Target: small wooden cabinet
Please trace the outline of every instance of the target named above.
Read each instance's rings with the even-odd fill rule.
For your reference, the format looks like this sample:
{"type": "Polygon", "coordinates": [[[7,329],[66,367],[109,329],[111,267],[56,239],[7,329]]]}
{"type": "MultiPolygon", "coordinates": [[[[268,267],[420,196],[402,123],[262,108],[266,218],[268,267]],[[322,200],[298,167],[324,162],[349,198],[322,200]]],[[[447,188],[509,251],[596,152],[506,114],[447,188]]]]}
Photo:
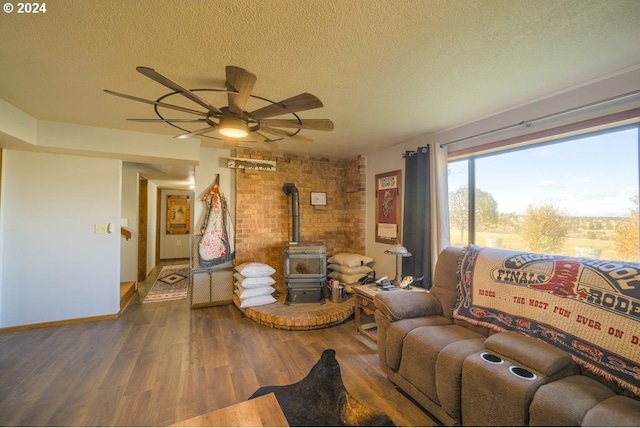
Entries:
{"type": "Polygon", "coordinates": [[[227,304],[233,303],[233,264],[230,262],[211,268],[200,267],[199,259],[198,246],[200,239],[200,235],[191,235],[190,273],[191,301],[191,307],[195,308],[227,304]]]}
{"type": "Polygon", "coordinates": [[[192,290],[191,291],[191,304],[192,308],[219,305],[232,303],[233,293],[233,267],[220,267],[222,268],[198,269],[191,269],[190,278],[192,290]]]}

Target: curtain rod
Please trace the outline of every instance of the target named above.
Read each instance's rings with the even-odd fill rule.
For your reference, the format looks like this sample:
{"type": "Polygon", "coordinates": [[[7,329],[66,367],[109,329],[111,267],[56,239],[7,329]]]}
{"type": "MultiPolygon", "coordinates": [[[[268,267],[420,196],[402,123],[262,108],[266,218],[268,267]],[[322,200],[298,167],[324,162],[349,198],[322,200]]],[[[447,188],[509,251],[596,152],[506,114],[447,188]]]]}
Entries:
{"type": "Polygon", "coordinates": [[[419,147],[415,150],[411,150],[405,151],[406,152],[402,154],[403,159],[404,157],[405,159],[408,153],[410,157],[417,154],[419,149],[422,153],[424,153],[428,150],[429,146],[429,144],[426,144],[426,146],[419,147]]]}
{"type": "Polygon", "coordinates": [[[442,148],[451,144],[457,143],[468,140],[496,133],[510,129],[520,127],[528,128],[535,122],[564,115],[570,113],[605,104],[634,96],[640,94],[640,89],[617,96],[587,104],[577,107],[539,117],[528,121],[522,121],[516,124],[507,126],[489,131],[466,137],[445,143],[441,143],[440,146],[442,148]]]}

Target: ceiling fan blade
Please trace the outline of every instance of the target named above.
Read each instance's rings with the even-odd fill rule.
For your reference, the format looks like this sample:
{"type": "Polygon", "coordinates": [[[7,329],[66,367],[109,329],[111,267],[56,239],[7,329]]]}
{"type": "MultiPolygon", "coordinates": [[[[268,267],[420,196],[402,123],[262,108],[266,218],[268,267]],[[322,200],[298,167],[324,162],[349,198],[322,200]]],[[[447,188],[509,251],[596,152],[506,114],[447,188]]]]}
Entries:
{"type": "Polygon", "coordinates": [[[233,66],[226,66],[226,86],[229,91],[236,91],[236,93],[228,92],[229,111],[236,114],[242,114],[253,89],[257,78],[255,75],[241,68],[233,66]]]}
{"type": "Polygon", "coordinates": [[[148,122],[153,123],[158,122],[167,123],[165,122],[186,123],[195,123],[206,122],[206,119],[202,118],[204,119],[126,119],[126,120],[134,122],[148,122]]]}
{"type": "Polygon", "coordinates": [[[217,113],[222,113],[219,109],[213,106],[187,89],[181,86],[160,74],[151,68],[139,66],[136,70],[147,77],[175,91],[180,92],[184,96],[194,102],[204,107],[209,111],[217,113]]]}
{"type": "Polygon", "coordinates": [[[104,92],[112,95],[145,103],[159,106],[187,113],[192,114],[198,115],[206,117],[207,113],[202,112],[174,105],[156,101],[153,101],[125,94],[112,91],[105,89],[104,92]]]}
{"type": "Polygon", "coordinates": [[[260,130],[267,133],[274,135],[295,139],[304,142],[311,142],[315,141],[312,138],[304,136],[298,135],[292,135],[284,131],[275,128],[267,127],[261,127],[260,130]]]}
{"type": "Polygon", "coordinates": [[[278,144],[277,142],[268,140],[265,140],[260,143],[264,146],[264,147],[270,151],[274,151],[277,150],[278,144]]]}
{"type": "Polygon", "coordinates": [[[330,131],[334,129],[334,125],[332,121],[328,119],[301,119],[301,121],[294,119],[263,119],[259,121],[262,126],[291,128],[330,131]]]}
{"type": "Polygon", "coordinates": [[[234,140],[236,141],[230,140],[224,140],[223,143],[223,148],[231,149],[232,148],[251,148],[249,147],[241,145],[245,143],[253,144],[257,142],[255,141],[250,141],[234,140]]]}
{"type": "Polygon", "coordinates": [[[263,145],[268,151],[273,151],[277,150],[277,145],[278,147],[277,141],[281,141],[282,139],[283,138],[273,139],[271,138],[258,131],[256,131],[252,134],[259,136],[258,140],[262,146],[263,145]]]}
{"type": "Polygon", "coordinates": [[[311,94],[307,93],[303,93],[291,98],[261,108],[250,113],[251,116],[257,120],[289,113],[307,110],[323,107],[322,103],[318,98],[311,94]]]}
{"type": "Polygon", "coordinates": [[[173,138],[184,139],[205,134],[212,131],[216,129],[216,127],[212,126],[211,127],[203,128],[203,129],[192,132],[189,133],[176,136],[173,138]]]}
{"type": "Polygon", "coordinates": [[[275,142],[283,140],[283,138],[282,137],[278,138],[272,138],[259,131],[254,131],[254,134],[258,135],[260,138],[257,140],[260,142],[275,142]]]}

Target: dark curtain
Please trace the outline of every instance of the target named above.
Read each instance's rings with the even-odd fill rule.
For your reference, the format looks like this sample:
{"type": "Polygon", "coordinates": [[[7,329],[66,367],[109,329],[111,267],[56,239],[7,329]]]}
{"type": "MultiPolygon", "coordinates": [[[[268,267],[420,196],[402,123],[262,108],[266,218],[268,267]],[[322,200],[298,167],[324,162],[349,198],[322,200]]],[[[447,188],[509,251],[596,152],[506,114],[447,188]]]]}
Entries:
{"type": "Polygon", "coordinates": [[[431,214],[430,191],[430,158],[429,147],[418,147],[415,152],[405,152],[405,178],[403,228],[403,245],[413,256],[403,258],[402,271],[404,275],[410,275],[415,278],[424,277],[421,282],[416,284],[428,289],[431,288],[431,214]]]}

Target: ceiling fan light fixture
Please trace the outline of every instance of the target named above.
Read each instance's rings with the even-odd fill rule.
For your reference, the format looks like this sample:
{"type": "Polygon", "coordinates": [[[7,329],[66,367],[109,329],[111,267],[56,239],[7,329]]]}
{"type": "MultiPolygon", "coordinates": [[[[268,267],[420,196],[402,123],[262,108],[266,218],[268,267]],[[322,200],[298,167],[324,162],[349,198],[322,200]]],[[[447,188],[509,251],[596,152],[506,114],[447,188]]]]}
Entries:
{"type": "Polygon", "coordinates": [[[296,135],[303,129],[330,131],[335,127],[329,119],[301,119],[296,113],[323,107],[322,102],[312,94],[306,92],[278,102],[252,94],[252,90],[256,81],[256,76],[248,71],[236,66],[227,66],[225,89],[187,89],[176,83],[149,67],[140,66],[135,69],[146,77],[172,90],[173,91],[161,96],[155,101],[107,90],[108,94],[154,105],[157,119],[129,119],[134,121],[166,123],[187,133],[174,137],[182,139],[203,137],[226,141],[256,142],[244,140],[250,133],[264,139],[265,145],[287,138],[311,141],[313,140],[296,135]],[[199,96],[200,91],[219,92],[227,92],[228,106],[218,108],[199,96]],[[169,96],[183,97],[205,109],[205,111],[182,107],[165,101],[169,96]],[[189,115],[188,117],[173,119],[166,118],[158,111],[157,107],[180,111],[189,115]],[[249,99],[260,99],[268,104],[251,112],[245,110],[249,99]],[[182,123],[206,123],[206,127],[193,131],[177,124],[182,123]],[[277,119],[286,114],[293,115],[294,119],[277,119]],[[259,132],[260,130],[277,137],[268,137],[259,132]],[[288,132],[277,128],[289,128],[293,130],[288,132]],[[207,135],[216,131],[215,136],[207,135]]]}
{"type": "Polygon", "coordinates": [[[246,137],[249,133],[248,125],[245,121],[237,117],[230,115],[224,115],[220,120],[219,126],[219,130],[220,134],[230,138],[242,138],[246,137]]]}

